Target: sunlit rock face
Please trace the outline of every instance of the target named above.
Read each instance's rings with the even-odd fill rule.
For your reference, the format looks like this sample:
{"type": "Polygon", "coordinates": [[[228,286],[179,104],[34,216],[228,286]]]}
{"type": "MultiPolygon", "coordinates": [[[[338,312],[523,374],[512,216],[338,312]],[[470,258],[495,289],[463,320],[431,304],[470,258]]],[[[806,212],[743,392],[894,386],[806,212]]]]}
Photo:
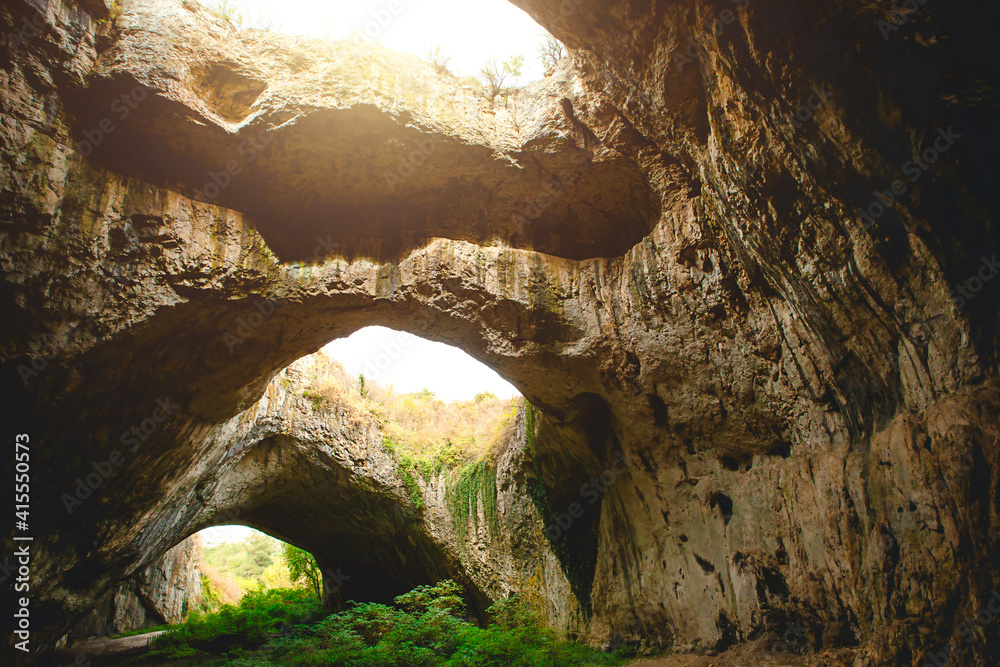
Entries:
{"type": "MultiPolygon", "coordinates": [[[[998,19],[996,5],[925,3],[897,27],[883,6],[865,2],[520,2],[516,3],[567,44],[572,57],[555,76],[495,103],[409,57],[228,30],[192,4],[136,1],[108,24],[96,3],[61,5],[41,16],[25,1],[0,7],[0,33],[12,33],[27,19],[41,24],[34,37],[2,46],[0,225],[3,374],[13,396],[2,405],[5,432],[30,432],[39,445],[33,464],[35,657],[117,585],[197,528],[227,519],[204,508],[246,503],[262,526],[319,515],[291,493],[268,514],[262,482],[286,475],[265,456],[270,441],[341,508],[371,497],[368,518],[406,505],[375,435],[347,431],[337,452],[364,451],[366,464],[352,476],[323,449],[336,437],[310,415],[316,437],[290,439],[257,418],[280,370],[332,339],[374,323],[461,346],[513,382],[537,410],[524,413],[520,453],[496,467],[500,522],[526,549],[506,549],[485,526],[471,549],[452,538],[440,503],[417,511],[405,550],[409,564],[380,595],[421,579],[453,574],[481,599],[522,590],[555,626],[598,644],[624,638],[705,649],[806,628],[784,642],[821,651],[841,647],[859,664],[911,664],[948,648],[958,665],[1000,661],[995,622],[967,643],[961,624],[986,607],[997,582],[998,274],[996,91],[999,63],[988,32],[998,19]],[[220,457],[253,427],[263,434],[243,474],[220,457]],[[115,451],[124,461],[88,495],[75,487],[115,451]],[[575,502],[587,510],[564,530],[549,530],[575,502]],[[612,484],[591,484],[623,461],[612,484]]],[[[336,573],[338,553],[317,541],[317,557],[336,573]]],[[[373,523],[372,542],[383,545],[392,531],[373,523]]],[[[402,553],[389,551],[378,567],[389,572],[402,553]]]]}

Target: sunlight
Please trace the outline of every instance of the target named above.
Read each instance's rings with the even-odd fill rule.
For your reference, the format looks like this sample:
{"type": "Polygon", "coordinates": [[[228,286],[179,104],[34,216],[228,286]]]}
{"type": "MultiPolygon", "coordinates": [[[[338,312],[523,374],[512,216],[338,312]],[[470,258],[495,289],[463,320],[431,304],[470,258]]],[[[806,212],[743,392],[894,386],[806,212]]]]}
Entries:
{"type": "Polygon", "coordinates": [[[519,80],[510,83],[524,83],[542,78],[545,71],[538,53],[547,33],[527,14],[505,0],[483,0],[473,3],[462,0],[369,0],[329,2],[316,0],[199,0],[205,5],[216,10],[233,11],[242,18],[243,27],[272,29],[287,34],[329,39],[351,39],[376,42],[395,50],[427,58],[432,49],[439,47],[450,71],[459,76],[476,76],[488,60],[504,61],[513,56],[524,57],[524,66],[519,80]]]}
{"type": "Polygon", "coordinates": [[[446,344],[424,340],[414,335],[382,327],[374,326],[361,329],[349,337],[333,341],[323,348],[324,353],[342,364],[346,372],[354,378],[363,373],[367,380],[393,387],[397,392],[406,393],[429,390],[442,401],[470,400],[482,392],[490,392],[500,398],[507,399],[521,396],[516,388],[491,369],[464,352],[446,344]]]}

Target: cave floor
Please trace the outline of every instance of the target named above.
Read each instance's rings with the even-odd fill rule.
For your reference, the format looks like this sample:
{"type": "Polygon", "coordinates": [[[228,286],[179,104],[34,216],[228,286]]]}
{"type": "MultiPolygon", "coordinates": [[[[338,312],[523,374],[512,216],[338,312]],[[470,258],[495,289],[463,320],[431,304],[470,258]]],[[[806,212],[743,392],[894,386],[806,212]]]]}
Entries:
{"type": "Polygon", "coordinates": [[[699,655],[677,655],[653,658],[645,658],[629,663],[628,667],[846,667],[853,664],[854,655],[852,651],[846,650],[826,651],[817,655],[803,656],[789,653],[775,654],[763,642],[757,641],[739,645],[713,656],[699,655]]]}

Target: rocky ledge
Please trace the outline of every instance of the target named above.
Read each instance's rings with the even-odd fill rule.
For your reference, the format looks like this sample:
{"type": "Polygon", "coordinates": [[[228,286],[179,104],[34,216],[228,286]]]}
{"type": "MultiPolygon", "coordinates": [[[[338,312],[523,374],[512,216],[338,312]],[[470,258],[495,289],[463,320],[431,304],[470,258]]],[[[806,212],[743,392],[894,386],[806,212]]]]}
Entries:
{"type": "Polygon", "coordinates": [[[996,89],[1000,67],[990,31],[1000,17],[996,3],[924,3],[904,15],[873,1],[516,0],[571,52],[555,75],[503,100],[489,98],[405,55],[231,30],[190,2],[127,0],[112,14],[97,0],[44,5],[18,0],[0,6],[0,154],[0,301],[4,318],[0,364],[10,394],[0,411],[5,437],[28,432],[33,440],[33,661],[109,593],[196,529],[229,519],[211,508],[245,507],[247,519],[310,548],[328,569],[356,563],[357,582],[378,575],[369,596],[448,572],[485,601],[517,589],[533,600],[553,626],[596,644],[622,639],[706,651],[764,637],[780,650],[816,654],[832,648],[854,665],[916,664],[946,652],[957,665],[1000,661],[1000,640],[989,604],[998,582],[998,244],[992,175],[1000,172],[996,89]],[[474,522],[472,543],[451,537],[436,480],[421,489],[428,506],[400,527],[383,517],[405,505],[394,465],[371,426],[303,415],[273,382],[294,361],[367,324],[386,325],[461,347],[512,381],[528,400],[517,462],[496,459],[497,519],[513,541],[508,548],[474,522]],[[632,463],[589,504],[593,484],[624,459],[632,463]],[[345,535],[378,547],[384,557],[363,562],[345,535]],[[115,454],[114,474],[75,494],[115,454]]]}

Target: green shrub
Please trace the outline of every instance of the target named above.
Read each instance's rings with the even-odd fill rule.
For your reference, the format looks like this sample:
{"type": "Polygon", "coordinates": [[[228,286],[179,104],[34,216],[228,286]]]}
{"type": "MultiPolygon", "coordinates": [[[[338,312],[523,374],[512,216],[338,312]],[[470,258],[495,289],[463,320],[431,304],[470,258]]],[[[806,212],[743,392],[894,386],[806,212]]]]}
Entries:
{"type": "Polygon", "coordinates": [[[445,580],[433,586],[421,586],[395,599],[395,606],[372,603],[353,604],[345,611],[324,617],[310,594],[301,590],[282,590],[248,594],[238,607],[228,606],[216,614],[195,617],[155,641],[153,652],[139,660],[159,664],[166,660],[185,659],[185,665],[227,664],[237,667],[347,665],[354,667],[559,667],[571,665],[623,665],[622,658],[559,639],[553,630],[542,627],[536,615],[516,597],[499,601],[488,610],[493,620],[485,629],[464,620],[465,605],[459,584],[445,580]]]}
{"type": "Polygon", "coordinates": [[[170,629],[167,633],[155,639],[149,657],[161,657],[167,659],[196,656],[203,654],[222,654],[238,648],[253,648],[261,645],[269,638],[270,634],[298,624],[314,622],[323,617],[322,607],[311,591],[299,589],[275,589],[273,590],[251,591],[245,594],[238,606],[224,605],[218,612],[207,614],[192,612],[187,621],[170,629]]]}

